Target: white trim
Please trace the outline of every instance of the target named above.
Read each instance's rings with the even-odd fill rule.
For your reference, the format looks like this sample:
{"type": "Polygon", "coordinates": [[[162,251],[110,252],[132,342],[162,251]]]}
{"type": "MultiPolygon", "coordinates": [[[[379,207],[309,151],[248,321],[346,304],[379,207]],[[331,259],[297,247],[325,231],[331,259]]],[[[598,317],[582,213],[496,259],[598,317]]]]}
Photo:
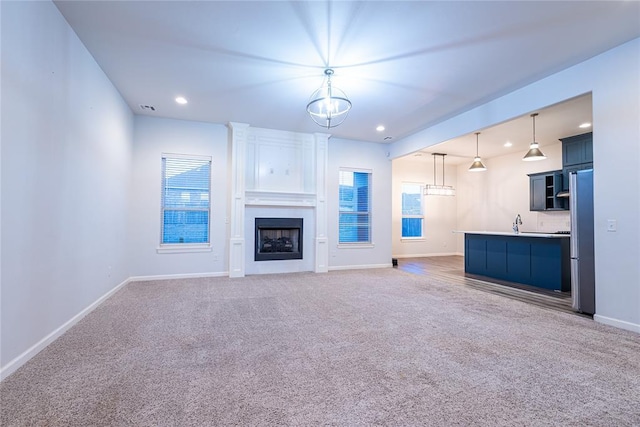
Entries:
{"type": "Polygon", "coordinates": [[[608,317],[596,314],[593,317],[594,321],[611,326],[630,331],[637,333],[640,333],[640,324],[636,324],[629,322],[608,317]]]}
{"type": "Polygon", "coordinates": [[[393,258],[414,258],[431,257],[452,256],[462,256],[463,254],[455,252],[452,252],[448,253],[439,253],[417,254],[411,254],[393,255],[393,258]]]}
{"type": "Polygon", "coordinates": [[[0,369],[0,381],[4,380],[50,344],[76,324],[84,317],[96,308],[103,302],[131,281],[130,277],[106,293],[77,314],[24,352],[12,360],[6,365],[0,369]]]}
{"type": "Polygon", "coordinates": [[[196,160],[207,161],[212,162],[212,156],[200,155],[193,154],[175,153],[168,153],[165,152],[161,153],[161,158],[175,158],[191,160],[191,159],[196,160]]]}
{"type": "Polygon", "coordinates": [[[372,243],[361,243],[355,242],[353,243],[339,243],[339,244],[335,246],[339,249],[367,249],[374,248],[376,244],[372,243]]]}
{"type": "Polygon", "coordinates": [[[345,270],[372,269],[385,268],[391,268],[393,264],[389,263],[384,263],[386,264],[379,264],[359,265],[337,266],[331,266],[327,269],[330,271],[345,270]]]}
{"type": "Polygon", "coordinates": [[[368,173],[372,175],[373,175],[373,169],[361,168],[344,167],[340,166],[339,169],[339,171],[351,172],[355,172],[368,173]]]}
{"type": "Polygon", "coordinates": [[[204,245],[177,244],[164,244],[166,245],[161,245],[156,248],[157,253],[187,253],[208,252],[212,252],[212,246],[208,244],[204,245]]]}
{"type": "Polygon", "coordinates": [[[401,240],[402,243],[409,242],[424,242],[427,240],[423,237],[402,237],[401,240]]]}
{"type": "Polygon", "coordinates": [[[316,194],[307,192],[294,192],[276,191],[254,190],[245,190],[245,205],[262,206],[283,206],[304,207],[308,207],[312,208],[316,206],[316,194]]]}
{"type": "Polygon", "coordinates": [[[161,280],[182,279],[195,278],[224,277],[228,277],[229,273],[226,271],[224,272],[193,273],[177,274],[160,275],[140,276],[131,276],[128,281],[135,282],[161,280]]]}

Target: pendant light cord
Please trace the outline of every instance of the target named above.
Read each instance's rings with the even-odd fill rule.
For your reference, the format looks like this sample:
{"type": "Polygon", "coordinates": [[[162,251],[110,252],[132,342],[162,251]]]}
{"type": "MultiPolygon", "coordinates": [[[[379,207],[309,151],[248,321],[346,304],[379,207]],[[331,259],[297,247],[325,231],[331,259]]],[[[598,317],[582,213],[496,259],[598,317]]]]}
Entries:
{"type": "Polygon", "coordinates": [[[436,178],[436,156],[432,154],[434,166],[433,170],[434,186],[437,185],[436,178]]]}
{"type": "Polygon", "coordinates": [[[432,153],[434,166],[433,167],[433,182],[434,186],[437,186],[436,175],[437,171],[436,160],[436,156],[440,156],[442,159],[442,177],[443,175],[442,182],[443,180],[442,187],[446,186],[445,185],[445,168],[444,159],[446,155],[447,154],[437,153],[432,153]]]}

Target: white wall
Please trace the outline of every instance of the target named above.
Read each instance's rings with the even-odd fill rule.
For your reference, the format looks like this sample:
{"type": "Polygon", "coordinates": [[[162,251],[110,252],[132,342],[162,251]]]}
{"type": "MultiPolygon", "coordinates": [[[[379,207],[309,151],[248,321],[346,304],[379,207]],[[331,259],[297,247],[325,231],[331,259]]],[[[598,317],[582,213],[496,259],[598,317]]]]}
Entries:
{"type": "Polygon", "coordinates": [[[640,39],[635,39],[618,47],[439,124],[394,143],[389,149],[393,158],[517,117],[576,96],[591,92],[593,97],[594,196],[595,208],[596,304],[595,320],[640,332],[640,262],[640,225],[638,219],[640,208],[640,168],[636,167],[640,159],[640,49],[640,39]],[[610,218],[618,221],[618,232],[607,232],[607,222],[610,218]]]}
{"type": "MultiPolygon", "coordinates": [[[[393,160],[392,165],[392,250],[393,256],[398,258],[415,256],[450,255],[456,253],[456,236],[451,232],[457,229],[457,202],[458,196],[423,196],[423,211],[424,215],[422,239],[402,239],[402,182],[426,184],[434,184],[434,170],[433,156],[424,153],[421,157],[412,155],[402,158],[393,160]]],[[[452,185],[459,193],[460,187],[457,181],[456,165],[448,165],[445,157],[445,185],[452,185]]],[[[436,181],[439,185],[443,184],[441,159],[436,159],[436,181]]]]}
{"type": "Polygon", "coordinates": [[[329,250],[329,269],[384,267],[391,266],[391,226],[392,222],[391,211],[391,162],[387,156],[388,145],[330,138],[329,143],[327,177],[327,199],[329,250]],[[354,168],[372,172],[372,245],[338,245],[338,210],[339,192],[338,178],[340,168],[354,168]]]}
{"type": "Polygon", "coordinates": [[[31,357],[65,328],[69,321],[129,277],[126,255],[128,186],[130,176],[133,115],[118,93],[53,4],[49,2],[2,2],[2,68],[1,157],[2,161],[1,340],[0,366],[3,378],[31,357]]]}
{"type": "Polygon", "coordinates": [[[129,241],[127,253],[129,257],[132,277],[163,276],[179,275],[181,276],[226,274],[228,254],[227,247],[227,218],[228,188],[227,129],[224,125],[141,116],[136,116],[134,130],[133,167],[131,185],[131,195],[129,215],[129,241]],[[210,235],[212,248],[210,252],[162,253],[156,252],[160,242],[161,174],[161,157],[163,153],[175,153],[208,156],[212,156],[211,211],[210,235]]]}

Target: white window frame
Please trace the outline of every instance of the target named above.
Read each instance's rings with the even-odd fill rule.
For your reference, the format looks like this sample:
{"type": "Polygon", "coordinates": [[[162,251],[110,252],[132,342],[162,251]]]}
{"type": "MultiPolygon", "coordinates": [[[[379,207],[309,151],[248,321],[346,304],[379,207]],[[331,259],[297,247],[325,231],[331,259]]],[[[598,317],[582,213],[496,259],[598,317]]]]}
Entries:
{"type": "Polygon", "coordinates": [[[160,224],[159,245],[156,249],[157,253],[181,253],[208,252],[212,252],[211,239],[211,205],[212,183],[212,156],[207,156],[186,154],[174,153],[161,153],[160,174],[160,224]],[[207,235],[209,241],[204,243],[163,243],[164,231],[164,213],[165,209],[164,202],[164,169],[161,163],[166,159],[179,159],[201,161],[209,161],[209,191],[208,204],[207,208],[195,209],[196,210],[207,211],[208,219],[208,227],[207,235]]]}
{"type": "Polygon", "coordinates": [[[369,175],[368,192],[368,209],[367,213],[369,218],[368,223],[368,230],[369,241],[365,242],[340,242],[340,216],[342,212],[340,210],[340,196],[338,193],[338,207],[337,226],[338,234],[337,239],[338,241],[337,248],[344,248],[354,249],[361,248],[373,248],[375,245],[373,241],[373,190],[372,192],[373,184],[373,171],[370,169],[364,169],[344,167],[340,167],[338,175],[338,191],[339,193],[340,179],[340,172],[365,173],[369,175]]]}
{"type": "Polygon", "coordinates": [[[400,202],[401,215],[400,230],[401,240],[406,241],[420,241],[424,240],[425,232],[424,198],[422,194],[425,186],[424,183],[406,181],[401,182],[401,203],[400,202]],[[408,215],[404,214],[404,205],[402,199],[402,197],[405,193],[405,185],[418,186],[418,191],[420,203],[420,215],[408,215]],[[402,236],[402,223],[404,218],[418,218],[422,220],[421,227],[421,236],[402,236]]]}

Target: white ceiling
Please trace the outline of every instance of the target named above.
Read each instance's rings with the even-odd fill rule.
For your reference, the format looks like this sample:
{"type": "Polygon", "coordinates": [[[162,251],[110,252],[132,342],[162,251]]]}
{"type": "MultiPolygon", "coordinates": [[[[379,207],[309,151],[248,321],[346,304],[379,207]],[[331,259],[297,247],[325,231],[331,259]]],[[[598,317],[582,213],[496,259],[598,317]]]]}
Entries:
{"type": "MultiPolygon", "coordinates": [[[[329,131],[336,137],[381,142],[389,135],[392,142],[640,36],[640,2],[634,1],[470,1],[466,2],[390,1],[54,1],[59,9],[134,112],[162,117],[220,123],[243,122],[253,126],[304,132],[326,132],[307,116],[305,109],[310,94],[322,84],[324,67],[334,68],[334,85],[346,91],[354,106],[345,123],[329,131]],[[190,100],[187,105],[177,105],[173,99],[180,94],[190,100]],[[140,110],[139,104],[155,106],[156,112],[140,110]],[[387,127],[382,134],[374,130],[379,123],[387,127]]],[[[481,136],[481,153],[490,156],[490,141],[516,137],[498,134],[498,130],[485,130],[481,136]]],[[[537,121],[541,137],[553,119],[542,112],[537,121]]],[[[527,133],[531,131],[530,117],[520,120],[527,133]]],[[[475,135],[471,134],[471,154],[475,153],[475,135]]]]}

